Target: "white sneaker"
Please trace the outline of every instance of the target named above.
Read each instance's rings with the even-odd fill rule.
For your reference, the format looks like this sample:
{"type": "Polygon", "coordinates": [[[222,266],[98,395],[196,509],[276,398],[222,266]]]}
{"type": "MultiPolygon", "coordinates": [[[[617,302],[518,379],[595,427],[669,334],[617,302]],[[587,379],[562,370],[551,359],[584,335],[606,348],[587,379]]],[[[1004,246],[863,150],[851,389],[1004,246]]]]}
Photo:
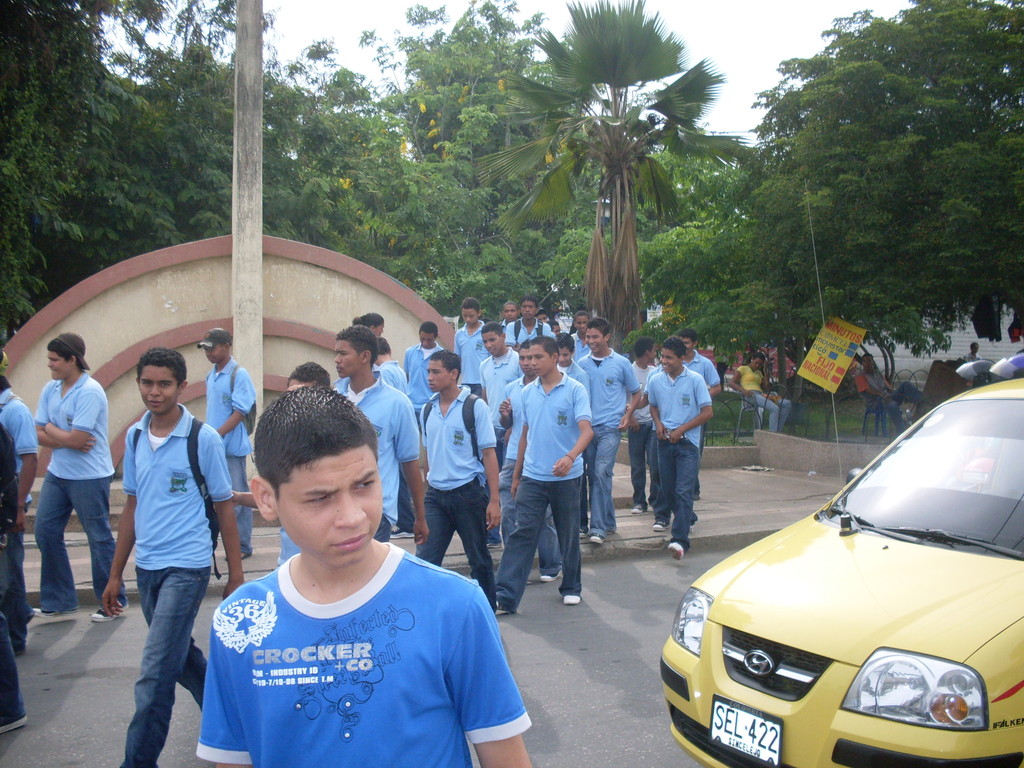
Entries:
{"type": "Polygon", "coordinates": [[[662,532],[666,530],[668,526],[665,523],[657,522],[652,525],[652,530],[656,532],[662,532]]]}
{"type": "Polygon", "coordinates": [[[560,572],[552,575],[550,574],[540,574],[540,581],[545,583],[553,581],[557,579],[560,574],[560,572]]]}
{"type": "Polygon", "coordinates": [[[682,545],[678,542],[673,541],[669,543],[667,548],[674,559],[680,560],[685,556],[685,551],[682,545]]]}
{"type": "Polygon", "coordinates": [[[52,623],[73,620],[78,612],[78,608],[66,611],[44,611],[38,608],[33,608],[33,614],[32,619],[37,622],[44,623],[48,622],[52,623]]]}
{"type": "Polygon", "coordinates": [[[581,601],[581,596],[577,595],[564,595],[563,598],[563,605],[572,606],[579,605],[581,601]]]}
{"type": "Polygon", "coordinates": [[[647,510],[642,507],[638,505],[632,508],[630,514],[633,515],[640,515],[645,514],[647,510]]]}
{"type": "Polygon", "coordinates": [[[589,538],[589,542],[597,544],[603,544],[605,540],[604,536],[597,534],[592,534],[589,538]]]}

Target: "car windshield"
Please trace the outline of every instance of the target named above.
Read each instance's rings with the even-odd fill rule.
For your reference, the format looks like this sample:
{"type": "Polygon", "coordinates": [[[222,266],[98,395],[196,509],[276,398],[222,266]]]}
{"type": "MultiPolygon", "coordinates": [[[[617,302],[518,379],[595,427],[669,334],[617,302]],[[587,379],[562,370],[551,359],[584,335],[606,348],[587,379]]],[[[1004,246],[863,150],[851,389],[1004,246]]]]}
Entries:
{"type": "Polygon", "coordinates": [[[1024,400],[957,400],[934,411],[879,462],[859,476],[853,486],[833,505],[832,510],[841,510],[872,526],[890,528],[934,529],[1016,550],[1024,547],[1024,400]]]}

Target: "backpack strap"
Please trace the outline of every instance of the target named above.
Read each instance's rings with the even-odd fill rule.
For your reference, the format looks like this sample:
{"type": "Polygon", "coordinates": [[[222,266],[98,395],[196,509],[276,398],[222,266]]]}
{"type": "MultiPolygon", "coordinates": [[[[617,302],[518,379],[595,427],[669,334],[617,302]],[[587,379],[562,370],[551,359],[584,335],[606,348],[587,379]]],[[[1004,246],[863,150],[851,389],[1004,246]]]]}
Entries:
{"type": "Polygon", "coordinates": [[[518,337],[523,327],[523,322],[521,319],[517,319],[514,324],[513,329],[513,345],[519,344],[518,337]]]}
{"type": "MultiPolygon", "coordinates": [[[[481,398],[471,393],[469,393],[463,403],[462,412],[462,417],[465,429],[470,434],[473,453],[475,457],[482,461],[480,454],[476,430],[476,425],[474,411],[474,403],[481,398]]],[[[425,434],[427,419],[432,411],[434,401],[430,400],[424,405],[422,413],[423,429],[425,434]]]]}

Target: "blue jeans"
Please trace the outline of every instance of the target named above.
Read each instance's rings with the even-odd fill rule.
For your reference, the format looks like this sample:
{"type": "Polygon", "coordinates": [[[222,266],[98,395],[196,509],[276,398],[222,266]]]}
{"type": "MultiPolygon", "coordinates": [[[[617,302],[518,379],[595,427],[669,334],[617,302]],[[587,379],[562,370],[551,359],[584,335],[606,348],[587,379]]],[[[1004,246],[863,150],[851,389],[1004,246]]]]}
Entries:
{"type": "Polygon", "coordinates": [[[660,485],[660,475],[657,457],[656,434],[652,422],[640,422],[638,430],[628,430],[627,435],[628,447],[633,494],[632,499],[634,506],[645,510],[655,505],[660,485]],[[648,469],[651,477],[650,494],[646,494],[648,469]]]}
{"type": "Polygon", "coordinates": [[[486,511],[488,496],[486,489],[475,480],[452,490],[444,491],[428,486],[424,500],[425,514],[430,533],[426,543],[417,546],[417,557],[440,567],[453,535],[457,532],[462,542],[471,570],[471,577],[479,584],[493,609],[495,602],[495,587],[493,562],[486,544],[486,511]]]}
{"type": "MultiPolygon", "coordinates": [[[[539,569],[542,575],[556,576],[561,570],[561,556],[556,533],[552,519],[550,507],[546,511],[545,524],[541,530],[538,543],[539,569]]],[[[517,508],[515,499],[511,493],[511,484],[515,463],[515,458],[505,462],[499,475],[499,493],[502,510],[501,534],[503,543],[506,547],[509,538],[517,526],[517,508]]]]}
{"type": "Polygon", "coordinates": [[[616,530],[616,522],[614,504],[612,493],[612,480],[616,456],[621,440],[621,434],[616,426],[602,425],[593,427],[593,438],[585,452],[589,454],[590,470],[589,478],[590,484],[590,533],[603,536],[616,530]]]}
{"type": "Polygon", "coordinates": [[[154,767],[166,740],[175,697],[175,686],[178,682],[190,693],[201,709],[207,661],[191,637],[195,619],[205,595],[210,576],[210,567],[191,569],[171,567],[159,570],[136,569],[140,603],[149,629],[142,655],[140,675],[134,689],[136,710],[127,730],[123,768],[154,767]]]}
{"type": "MultiPolygon", "coordinates": [[[[17,668],[6,619],[0,611],[0,725],[4,725],[19,719],[25,715],[24,703],[21,695],[17,668]]],[[[7,551],[0,551],[0,600],[5,599],[9,583],[9,568],[7,551]]]]}
{"type": "Polygon", "coordinates": [[[400,465],[399,472],[399,485],[397,497],[397,515],[396,528],[401,531],[410,532],[414,532],[415,517],[414,508],[410,490],[404,473],[400,465]]]}
{"type": "MultiPolygon", "coordinates": [[[[110,478],[82,480],[65,480],[48,472],[41,490],[35,522],[35,538],[41,554],[40,605],[42,610],[59,612],[75,610],[78,606],[77,593],[64,539],[64,530],[73,509],[77,513],[87,536],[90,551],[93,588],[98,603],[102,604],[102,595],[107,583],[115,545],[109,522],[109,500],[110,478]]],[[[126,605],[127,601],[123,588],[119,596],[121,603],[126,605]]]]}
{"type": "Polygon", "coordinates": [[[789,417],[793,404],[787,399],[780,399],[777,404],[762,393],[754,392],[750,396],[757,408],[756,415],[759,428],[763,429],[763,414],[766,410],[769,415],[769,431],[780,432],[783,428],[789,417]]]}
{"type": "Polygon", "coordinates": [[[658,440],[658,454],[663,492],[655,511],[655,517],[659,522],[668,523],[671,515],[671,541],[681,543],[685,551],[690,548],[689,533],[693,518],[693,490],[700,463],[699,448],[688,440],[684,438],[677,443],[673,444],[666,440],[658,440]]]}
{"type": "MultiPolygon", "coordinates": [[[[253,512],[252,508],[240,505],[235,505],[235,513],[239,537],[241,554],[246,555],[252,555],[251,541],[253,525],[253,512]]],[[[226,456],[231,484],[233,491],[247,492],[250,490],[246,472],[246,456],[226,456]]]]}
{"type": "MultiPolygon", "coordinates": [[[[495,450],[497,465],[500,474],[505,458],[505,446],[504,436],[505,430],[499,426],[495,428],[496,443],[495,450]]],[[[504,524],[487,532],[487,542],[489,546],[496,546],[504,543],[504,524]]],[[[499,487],[499,499],[501,498],[500,489],[499,487]]]]}
{"type": "Polygon", "coordinates": [[[563,595],[580,595],[582,590],[581,577],[581,561],[578,528],[579,478],[556,481],[541,481],[523,476],[516,494],[517,524],[509,538],[500,563],[497,578],[497,606],[513,613],[518,609],[533,564],[533,560],[549,506],[553,518],[562,558],[562,578],[559,592],[563,595]]]}
{"type": "Polygon", "coordinates": [[[24,533],[8,533],[6,554],[7,572],[7,589],[0,602],[0,610],[6,619],[11,643],[15,653],[19,653],[26,648],[27,638],[27,625],[34,612],[27,601],[25,580],[23,567],[24,559],[24,533]]]}

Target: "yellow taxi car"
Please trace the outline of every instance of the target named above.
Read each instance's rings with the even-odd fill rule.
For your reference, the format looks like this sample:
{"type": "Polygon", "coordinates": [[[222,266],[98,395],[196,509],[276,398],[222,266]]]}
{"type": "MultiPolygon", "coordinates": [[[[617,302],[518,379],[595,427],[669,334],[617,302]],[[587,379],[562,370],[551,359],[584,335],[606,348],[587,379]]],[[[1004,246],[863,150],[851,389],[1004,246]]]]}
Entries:
{"type": "Polygon", "coordinates": [[[881,454],[827,505],[813,515],[731,556],[698,579],[683,597],[662,656],[661,671],[674,737],[685,751],[703,765],[736,767],[793,766],[1010,768],[1024,764],[1024,382],[1014,381],[973,390],[936,408],[881,454]]]}

